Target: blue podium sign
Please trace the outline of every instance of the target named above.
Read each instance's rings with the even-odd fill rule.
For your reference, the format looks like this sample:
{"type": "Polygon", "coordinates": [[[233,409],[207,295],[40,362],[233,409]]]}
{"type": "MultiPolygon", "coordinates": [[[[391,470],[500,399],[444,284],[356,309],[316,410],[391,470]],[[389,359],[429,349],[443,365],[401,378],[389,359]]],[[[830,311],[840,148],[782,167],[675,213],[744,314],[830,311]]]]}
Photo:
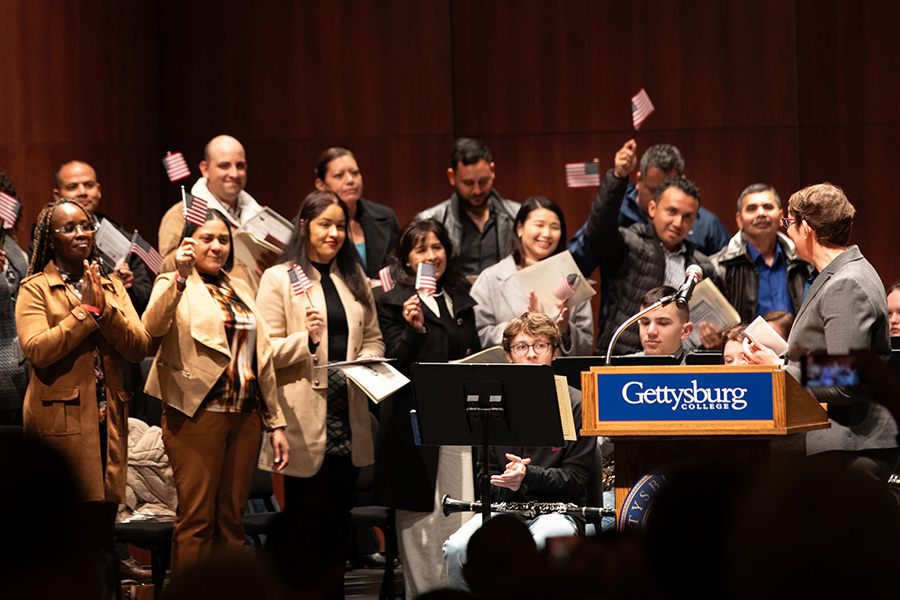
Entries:
{"type": "Polygon", "coordinates": [[[743,373],[725,372],[703,373],[607,373],[595,374],[598,415],[600,421],[758,421],[773,419],[772,375],[767,372],[743,373]]]}

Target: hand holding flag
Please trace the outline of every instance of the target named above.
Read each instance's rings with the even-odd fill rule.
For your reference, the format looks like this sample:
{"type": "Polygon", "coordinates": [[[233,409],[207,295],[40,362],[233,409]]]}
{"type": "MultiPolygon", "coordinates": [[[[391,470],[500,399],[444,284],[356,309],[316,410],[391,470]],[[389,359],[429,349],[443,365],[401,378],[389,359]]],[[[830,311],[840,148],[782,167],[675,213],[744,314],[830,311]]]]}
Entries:
{"type": "Polygon", "coordinates": [[[304,294],[307,300],[309,307],[313,308],[312,303],[307,293],[312,287],[312,283],[306,275],[302,268],[298,265],[295,265],[287,270],[292,291],[296,295],[304,294]]]}

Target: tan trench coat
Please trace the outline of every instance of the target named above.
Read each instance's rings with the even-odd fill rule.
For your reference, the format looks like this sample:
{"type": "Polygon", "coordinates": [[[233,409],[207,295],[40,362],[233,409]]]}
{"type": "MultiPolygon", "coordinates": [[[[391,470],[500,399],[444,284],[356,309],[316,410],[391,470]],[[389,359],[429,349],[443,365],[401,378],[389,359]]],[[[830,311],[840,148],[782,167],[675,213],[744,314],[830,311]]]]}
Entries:
{"type": "MultiPolygon", "coordinates": [[[[307,300],[304,294],[296,295],[291,291],[287,264],[279,264],[267,270],[261,278],[257,303],[268,325],[273,347],[278,385],[278,398],[288,423],[286,433],[291,449],[291,460],[282,473],[290,476],[309,477],[317,473],[325,459],[328,370],[317,368],[328,363],[328,346],[327,335],[323,337],[314,355],[310,355],[305,320],[307,300]]],[[[332,264],[331,275],[345,311],[348,323],[347,360],[384,355],[384,346],[371,293],[368,291],[369,307],[356,300],[341,278],[336,266],[332,264]]],[[[366,394],[357,386],[348,380],[348,392],[352,447],[351,456],[354,466],[365,466],[374,462],[374,449],[366,394]]],[[[319,272],[313,268],[307,273],[313,288],[308,292],[309,300],[321,311],[325,311],[325,299],[319,272]]],[[[263,443],[258,468],[271,470],[272,451],[269,443],[263,443]]]]}
{"type": "Polygon", "coordinates": [[[24,353],[31,363],[31,374],[25,400],[24,419],[26,433],[35,434],[60,451],[71,461],[85,501],[124,502],[127,464],[127,395],[122,386],[123,359],[139,363],[149,351],[151,340],[134,309],[126,291],[118,279],[102,278],[106,305],[98,321],[83,307],[81,301],[64,284],[54,263],[50,261],[43,271],[22,280],[16,307],[17,331],[24,353]],[[105,377],[107,402],[107,448],[105,477],[101,461],[92,333],[98,336],[105,377]]]}

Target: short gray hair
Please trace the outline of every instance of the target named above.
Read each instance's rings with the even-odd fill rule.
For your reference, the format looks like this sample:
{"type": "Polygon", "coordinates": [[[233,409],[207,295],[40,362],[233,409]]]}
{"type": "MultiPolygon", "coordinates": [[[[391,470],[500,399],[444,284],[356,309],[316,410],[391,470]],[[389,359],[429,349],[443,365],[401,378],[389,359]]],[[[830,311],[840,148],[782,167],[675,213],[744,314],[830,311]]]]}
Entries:
{"type": "Polygon", "coordinates": [[[669,144],[658,144],[648,148],[644,153],[641,158],[640,168],[642,177],[646,177],[649,168],[655,167],[667,174],[674,169],[679,177],[684,174],[685,166],[683,156],[678,148],[669,144]]]}
{"type": "Polygon", "coordinates": [[[772,193],[779,208],[783,207],[780,198],[780,197],[774,187],[764,183],[756,183],[746,187],[741,193],[737,201],[737,212],[742,212],[742,204],[744,197],[750,194],[766,192],[770,192],[772,193]]]}

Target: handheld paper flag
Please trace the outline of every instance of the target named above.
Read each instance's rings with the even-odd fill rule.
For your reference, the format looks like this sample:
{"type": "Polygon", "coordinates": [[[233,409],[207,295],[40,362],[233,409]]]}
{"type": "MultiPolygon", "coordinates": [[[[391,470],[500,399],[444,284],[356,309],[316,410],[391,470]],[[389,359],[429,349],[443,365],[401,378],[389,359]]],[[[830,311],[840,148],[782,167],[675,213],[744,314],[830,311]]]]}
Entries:
{"type": "Polygon", "coordinates": [[[308,292],[312,287],[311,282],[305,274],[303,270],[299,265],[295,265],[294,267],[290,268],[288,272],[292,290],[295,295],[299,295],[308,292]]]}
{"type": "Polygon", "coordinates": [[[382,289],[383,292],[386,292],[392,289],[395,285],[392,277],[390,273],[389,267],[385,267],[380,269],[378,273],[379,280],[381,281],[382,289]]]}
{"type": "Polygon", "coordinates": [[[168,153],[162,160],[171,183],[187,177],[190,175],[190,170],[181,152],[168,153]]]}
{"type": "Polygon", "coordinates": [[[568,275],[552,292],[554,296],[561,300],[567,300],[573,296],[576,291],[576,284],[578,280],[578,275],[573,273],[568,275]]]}
{"type": "Polygon", "coordinates": [[[185,191],[182,186],[183,204],[183,214],[185,221],[201,226],[204,224],[207,210],[207,203],[205,199],[193,196],[185,191]]]}
{"type": "Polygon", "coordinates": [[[139,257],[144,263],[154,274],[158,274],[162,270],[163,262],[163,258],[155,248],[145,240],[135,230],[132,240],[130,251],[139,257]]]}
{"type": "Polygon", "coordinates": [[[21,205],[14,197],[4,192],[0,192],[0,218],[3,222],[3,227],[6,229],[11,229],[14,225],[20,209],[21,205]]]}
{"type": "Polygon", "coordinates": [[[417,269],[417,274],[415,286],[417,290],[425,291],[428,296],[432,295],[436,292],[437,286],[437,282],[435,274],[435,268],[433,264],[424,262],[419,262],[417,269]]]}
{"type": "Polygon", "coordinates": [[[572,188],[594,187],[600,185],[600,180],[599,163],[594,161],[582,163],[566,163],[566,173],[567,187],[572,188]]]}
{"type": "Polygon", "coordinates": [[[640,126],[649,116],[655,109],[650,99],[645,90],[642,88],[631,100],[631,106],[634,129],[638,130],[640,126]]]}

